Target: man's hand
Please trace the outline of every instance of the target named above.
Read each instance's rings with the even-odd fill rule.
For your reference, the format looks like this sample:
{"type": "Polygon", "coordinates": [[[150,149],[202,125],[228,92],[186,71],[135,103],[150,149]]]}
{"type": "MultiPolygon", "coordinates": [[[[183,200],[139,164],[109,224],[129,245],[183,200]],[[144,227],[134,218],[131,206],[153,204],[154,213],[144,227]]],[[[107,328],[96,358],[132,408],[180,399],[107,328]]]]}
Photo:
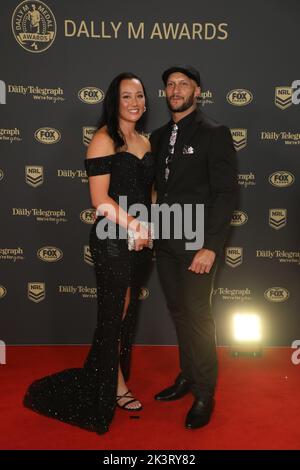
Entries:
{"type": "Polygon", "coordinates": [[[202,248],[195,255],[191,264],[188,269],[196,273],[209,273],[212,266],[215,260],[216,255],[214,251],[202,248]]]}

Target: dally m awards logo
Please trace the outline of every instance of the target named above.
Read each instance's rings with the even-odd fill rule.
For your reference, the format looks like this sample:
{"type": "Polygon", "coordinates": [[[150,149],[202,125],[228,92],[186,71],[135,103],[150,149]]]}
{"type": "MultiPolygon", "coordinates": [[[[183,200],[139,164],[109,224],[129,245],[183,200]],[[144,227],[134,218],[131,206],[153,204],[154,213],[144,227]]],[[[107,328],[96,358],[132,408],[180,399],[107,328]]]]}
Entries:
{"type": "Polygon", "coordinates": [[[231,222],[231,226],[240,226],[245,224],[248,220],[248,215],[243,211],[235,210],[233,213],[231,222]]]}
{"type": "Polygon", "coordinates": [[[97,127],[92,126],[88,127],[87,126],[83,127],[83,144],[87,146],[89,145],[91,141],[93,136],[95,133],[97,129],[97,127]]]}
{"type": "Polygon", "coordinates": [[[87,245],[85,245],[84,248],[84,261],[88,264],[92,266],[94,265],[93,260],[90,249],[91,248],[87,245]]]}
{"type": "Polygon", "coordinates": [[[225,253],[225,260],[226,264],[232,268],[234,268],[242,264],[243,260],[243,248],[239,247],[227,247],[225,253]]]}
{"type": "Polygon", "coordinates": [[[22,1],[15,9],[12,16],[12,30],[15,38],[19,45],[29,52],[39,53],[45,51],[53,44],[56,34],[57,28],[55,18],[50,8],[46,4],[39,0],[33,1],[22,1]]]}
{"type": "Polygon", "coordinates": [[[253,94],[248,90],[244,89],[234,89],[229,92],[226,96],[226,98],[229,104],[236,106],[243,106],[247,105],[252,102],[253,98],[253,94]]]}
{"type": "Polygon", "coordinates": [[[235,128],[237,129],[231,129],[231,133],[235,150],[238,151],[239,151],[246,147],[247,143],[247,129],[235,128]]]}
{"type": "Polygon", "coordinates": [[[287,209],[280,209],[276,208],[274,209],[269,209],[269,224],[273,229],[278,230],[284,227],[287,223],[287,209]]]}
{"type": "Polygon", "coordinates": [[[83,102],[87,104],[97,104],[103,101],[104,97],[104,92],[100,89],[96,87],[86,87],[81,89],[78,93],[78,98],[83,102]]]}
{"type": "Polygon", "coordinates": [[[61,134],[57,129],[48,127],[44,127],[37,130],[34,135],[36,140],[41,143],[44,144],[53,144],[59,142],[61,138],[61,134]]]}
{"type": "Polygon", "coordinates": [[[43,167],[41,166],[25,166],[25,180],[27,184],[33,187],[36,187],[42,184],[43,184],[43,167]]]}
{"type": "Polygon", "coordinates": [[[41,247],[37,252],[37,256],[41,261],[48,262],[56,262],[62,259],[63,258],[63,254],[62,250],[56,247],[50,246],[44,246],[46,247],[41,247]]]}
{"type": "Polygon", "coordinates": [[[29,282],[28,285],[28,296],[29,300],[34,301],[32,302],[38,303],[43,300],[45,299],[45,283],[41,282],[29,282]]]}
{"type": "Polygon", "coordinates": [[[289,298],[289,294],[290,295],[288,290],[282,287],[274,287],[267,289],[264,293],[264,295],[265,299],[271,302],[281,302],[285,301],[289,298]]]}
{"type": "Polygon", "coordinates": [[[273,185],[274,187],[283,188],[291,186],[294,182],[295,180],[295,176],[291,173],[287,171],[279,171],[272,173],[269,177],[269,183],[273,185]]]}

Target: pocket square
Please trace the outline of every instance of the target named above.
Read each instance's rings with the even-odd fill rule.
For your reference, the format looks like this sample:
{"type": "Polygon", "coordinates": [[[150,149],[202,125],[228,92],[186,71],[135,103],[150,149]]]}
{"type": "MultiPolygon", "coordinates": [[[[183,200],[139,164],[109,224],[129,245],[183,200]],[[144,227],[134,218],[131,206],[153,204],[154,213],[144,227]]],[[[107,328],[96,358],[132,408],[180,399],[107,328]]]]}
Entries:
{"type": "Polygon", "coordinates": [[[184,145],[182,153],[185,155],[190,155],[195,153],[195,149],[192,146],[184,145]]]}

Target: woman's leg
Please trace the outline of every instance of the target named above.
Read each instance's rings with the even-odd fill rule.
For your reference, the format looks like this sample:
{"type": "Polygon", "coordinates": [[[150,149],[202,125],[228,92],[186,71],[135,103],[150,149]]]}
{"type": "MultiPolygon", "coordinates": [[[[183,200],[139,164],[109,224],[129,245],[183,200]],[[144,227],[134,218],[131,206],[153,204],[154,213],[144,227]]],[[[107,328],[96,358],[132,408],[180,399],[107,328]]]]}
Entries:
{"type": "MultiPolygon", "coordinates": [[[[121,367],[119,362],[118,373],[118,382],[117,395],[120,397],[128,392],[128,388],[125,382],[121,367]]],[[[125,405],[127,409],[131,409],[133,410],[141,408],[141,403],[137,400],[127,404],[126,403],[133,399],[131,398],[129,393],[128,395],[118,399],[118,405],[121,406],[125,405]]],[[[130,303],[131,297],[131,289],[132,288],[128,287],[126,293],[123,312],[122,317],[122,321],[124,322],[130,303]]],[[[120,353],[120,346],[119,351],[120,353]]]]}

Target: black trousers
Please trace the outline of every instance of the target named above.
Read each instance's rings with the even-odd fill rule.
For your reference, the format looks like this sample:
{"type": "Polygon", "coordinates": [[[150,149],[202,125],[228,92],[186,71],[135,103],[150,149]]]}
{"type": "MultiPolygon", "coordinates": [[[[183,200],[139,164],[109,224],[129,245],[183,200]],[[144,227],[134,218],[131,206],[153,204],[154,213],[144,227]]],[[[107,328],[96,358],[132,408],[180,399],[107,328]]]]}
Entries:
{"type": "Polygon", "coordinates": [[[181,371],[178,378],[182,377],[190,382],[192,392],[197,398],[204,399],[214,393],[217,377],[217,361],[215,324],[211,312],[211,299],[217,263],[216,261],[211,269],[210,273],[198,274],[188,270],[192,260],[194,253],[188,251],[184,253],[176,253],[168,241],[164,240],[159,242],[156,247],[157,265],[158,272],[163,291],[166,298],[168,308],[175,324],[178,340],[180,365],[181,371]]]}

